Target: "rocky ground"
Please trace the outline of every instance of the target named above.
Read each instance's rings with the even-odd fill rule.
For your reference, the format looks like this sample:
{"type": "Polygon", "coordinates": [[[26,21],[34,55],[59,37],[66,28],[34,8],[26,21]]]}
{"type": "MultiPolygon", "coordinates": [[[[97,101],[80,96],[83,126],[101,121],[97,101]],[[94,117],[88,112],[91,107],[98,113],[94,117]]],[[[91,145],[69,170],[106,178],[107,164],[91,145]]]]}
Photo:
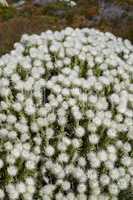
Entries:
{"type": "Polygon", "coordinates": [[[77,6],[71,8],[67,6],[63,2],[58,3],[54,0],[54,3],[44,3],[50,1],[46,0],[40,0],[33,1],[29,0],[25,2],[21,1],[15,3],[9,0],[9,7],[7,8],[0,7],[0,55],[5,53],[12,49],[14,42],[18,41],[23,33],[39,33],[49,29],[55,30],[59,30],[67,26],[78,27],[93,27],[99,29],[103,31],[109,31],[115,34],[115,35],[130,39],[133,42],[133,0],[112,0],[108,1],[100,0],[77,0],[77,6]],[[37,5],[43,2],[43,5],[37,5]]]}

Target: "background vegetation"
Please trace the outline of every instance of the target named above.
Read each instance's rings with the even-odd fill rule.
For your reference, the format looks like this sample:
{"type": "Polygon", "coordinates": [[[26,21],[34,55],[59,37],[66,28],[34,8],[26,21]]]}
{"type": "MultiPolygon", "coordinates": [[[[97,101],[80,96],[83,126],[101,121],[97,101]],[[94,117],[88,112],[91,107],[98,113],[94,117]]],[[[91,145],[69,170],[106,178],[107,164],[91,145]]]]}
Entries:
{"type": "Polygon", "coordinates": [[[25,33],[39,33],[49,29],[55,30],[59,30],[67,26],[78,27],[80,28],[85,27],[89,27],[89,28],[93,27],[99,29],[103,31],[109,31],[113,33],[118,36],[129,39],[133,41],[133,15],[128,15],[129,12],[133,11],[133,0],[115,0],[105,1],[108,2],[112,5],[124,10],[124,14],[119,17],[113,12],[110,14],[114,17],[108,17],[102,16],[102,10],[101,6],[103,1],[97,0],[77,0],[77,6],[72,8],[68,7],[63,2],[57,3],[51,3],[44,6],[37,6],[32,4],[34,3],[30,0],[26,1],[23,5],[19,6],[13,6],[13,2],[9,1],[9,7],[7,8],[0,7],[0,55],[5,53],[12,49],[14,42],[19,41],[22,34],[25,33]]]}

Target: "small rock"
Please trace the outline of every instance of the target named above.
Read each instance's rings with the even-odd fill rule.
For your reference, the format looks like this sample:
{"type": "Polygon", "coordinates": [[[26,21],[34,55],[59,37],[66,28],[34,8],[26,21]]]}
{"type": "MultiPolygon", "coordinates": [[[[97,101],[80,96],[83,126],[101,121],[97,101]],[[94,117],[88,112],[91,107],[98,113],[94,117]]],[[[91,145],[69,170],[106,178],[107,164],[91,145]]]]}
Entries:
{"type": "Polygon", "coordinates": [[[108,20],[120,19],[123,15],[125,12],[121,7],[113,5],[110,5],[110,6],[104,9],[102,13],[103,17],[104,18],[108,20]]]}
{"type": "Polygon", "coordinates": [[[65,14],[66,10],[65,9],[61,9],[57,10],[59,9],[55,10],[53,9],[52,11],[52,9],[47,12],[51,15],[52,15],[60,17],[63,17],[65,14]]]}

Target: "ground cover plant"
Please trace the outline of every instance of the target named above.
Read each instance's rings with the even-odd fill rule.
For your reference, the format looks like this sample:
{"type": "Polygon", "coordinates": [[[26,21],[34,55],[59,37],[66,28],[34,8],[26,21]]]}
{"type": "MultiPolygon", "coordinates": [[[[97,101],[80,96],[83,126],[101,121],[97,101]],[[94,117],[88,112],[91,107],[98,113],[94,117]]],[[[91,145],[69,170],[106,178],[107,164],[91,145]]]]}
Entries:
{"type": "Polygon", "coordinates": [[[132,194],[133,184],[133,138],[133,46],[129,40],[124,40],[108,32],[104,33],[94,29],[82,28],[84,29],[73,29],[69,27],[60,31],[54,31],[49,30],[38,35],[35,34],[31,35],[24,34],[19,42],[14,44],[14,48],[10,53],[3,55],[0,59],[0,199],[33,200],[111,200],[122,199],[125,192],[130,190],[129,200],[133,198],[132,194]]]}

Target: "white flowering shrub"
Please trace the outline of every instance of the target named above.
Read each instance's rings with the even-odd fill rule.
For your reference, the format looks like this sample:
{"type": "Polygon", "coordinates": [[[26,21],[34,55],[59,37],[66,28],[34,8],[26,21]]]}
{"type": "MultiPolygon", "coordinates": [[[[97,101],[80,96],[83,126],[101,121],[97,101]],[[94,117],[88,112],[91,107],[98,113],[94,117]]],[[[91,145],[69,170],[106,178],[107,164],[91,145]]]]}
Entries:
{"type": "Polygon", "coordinates": [[[0,59],[0,199],[8,200],[117,200],[120,192],[133,188],[133,78],[133,45],[127,40],[123,40],[110,33],[103,33],[94,29],[77,29],[67,28],[59,32],[57,31],[53,32],[49,30],[39,35],[30,35],[24,34],[19,43],[15,43],[14,48],[9,54],[3,55],[0,59]]]}

